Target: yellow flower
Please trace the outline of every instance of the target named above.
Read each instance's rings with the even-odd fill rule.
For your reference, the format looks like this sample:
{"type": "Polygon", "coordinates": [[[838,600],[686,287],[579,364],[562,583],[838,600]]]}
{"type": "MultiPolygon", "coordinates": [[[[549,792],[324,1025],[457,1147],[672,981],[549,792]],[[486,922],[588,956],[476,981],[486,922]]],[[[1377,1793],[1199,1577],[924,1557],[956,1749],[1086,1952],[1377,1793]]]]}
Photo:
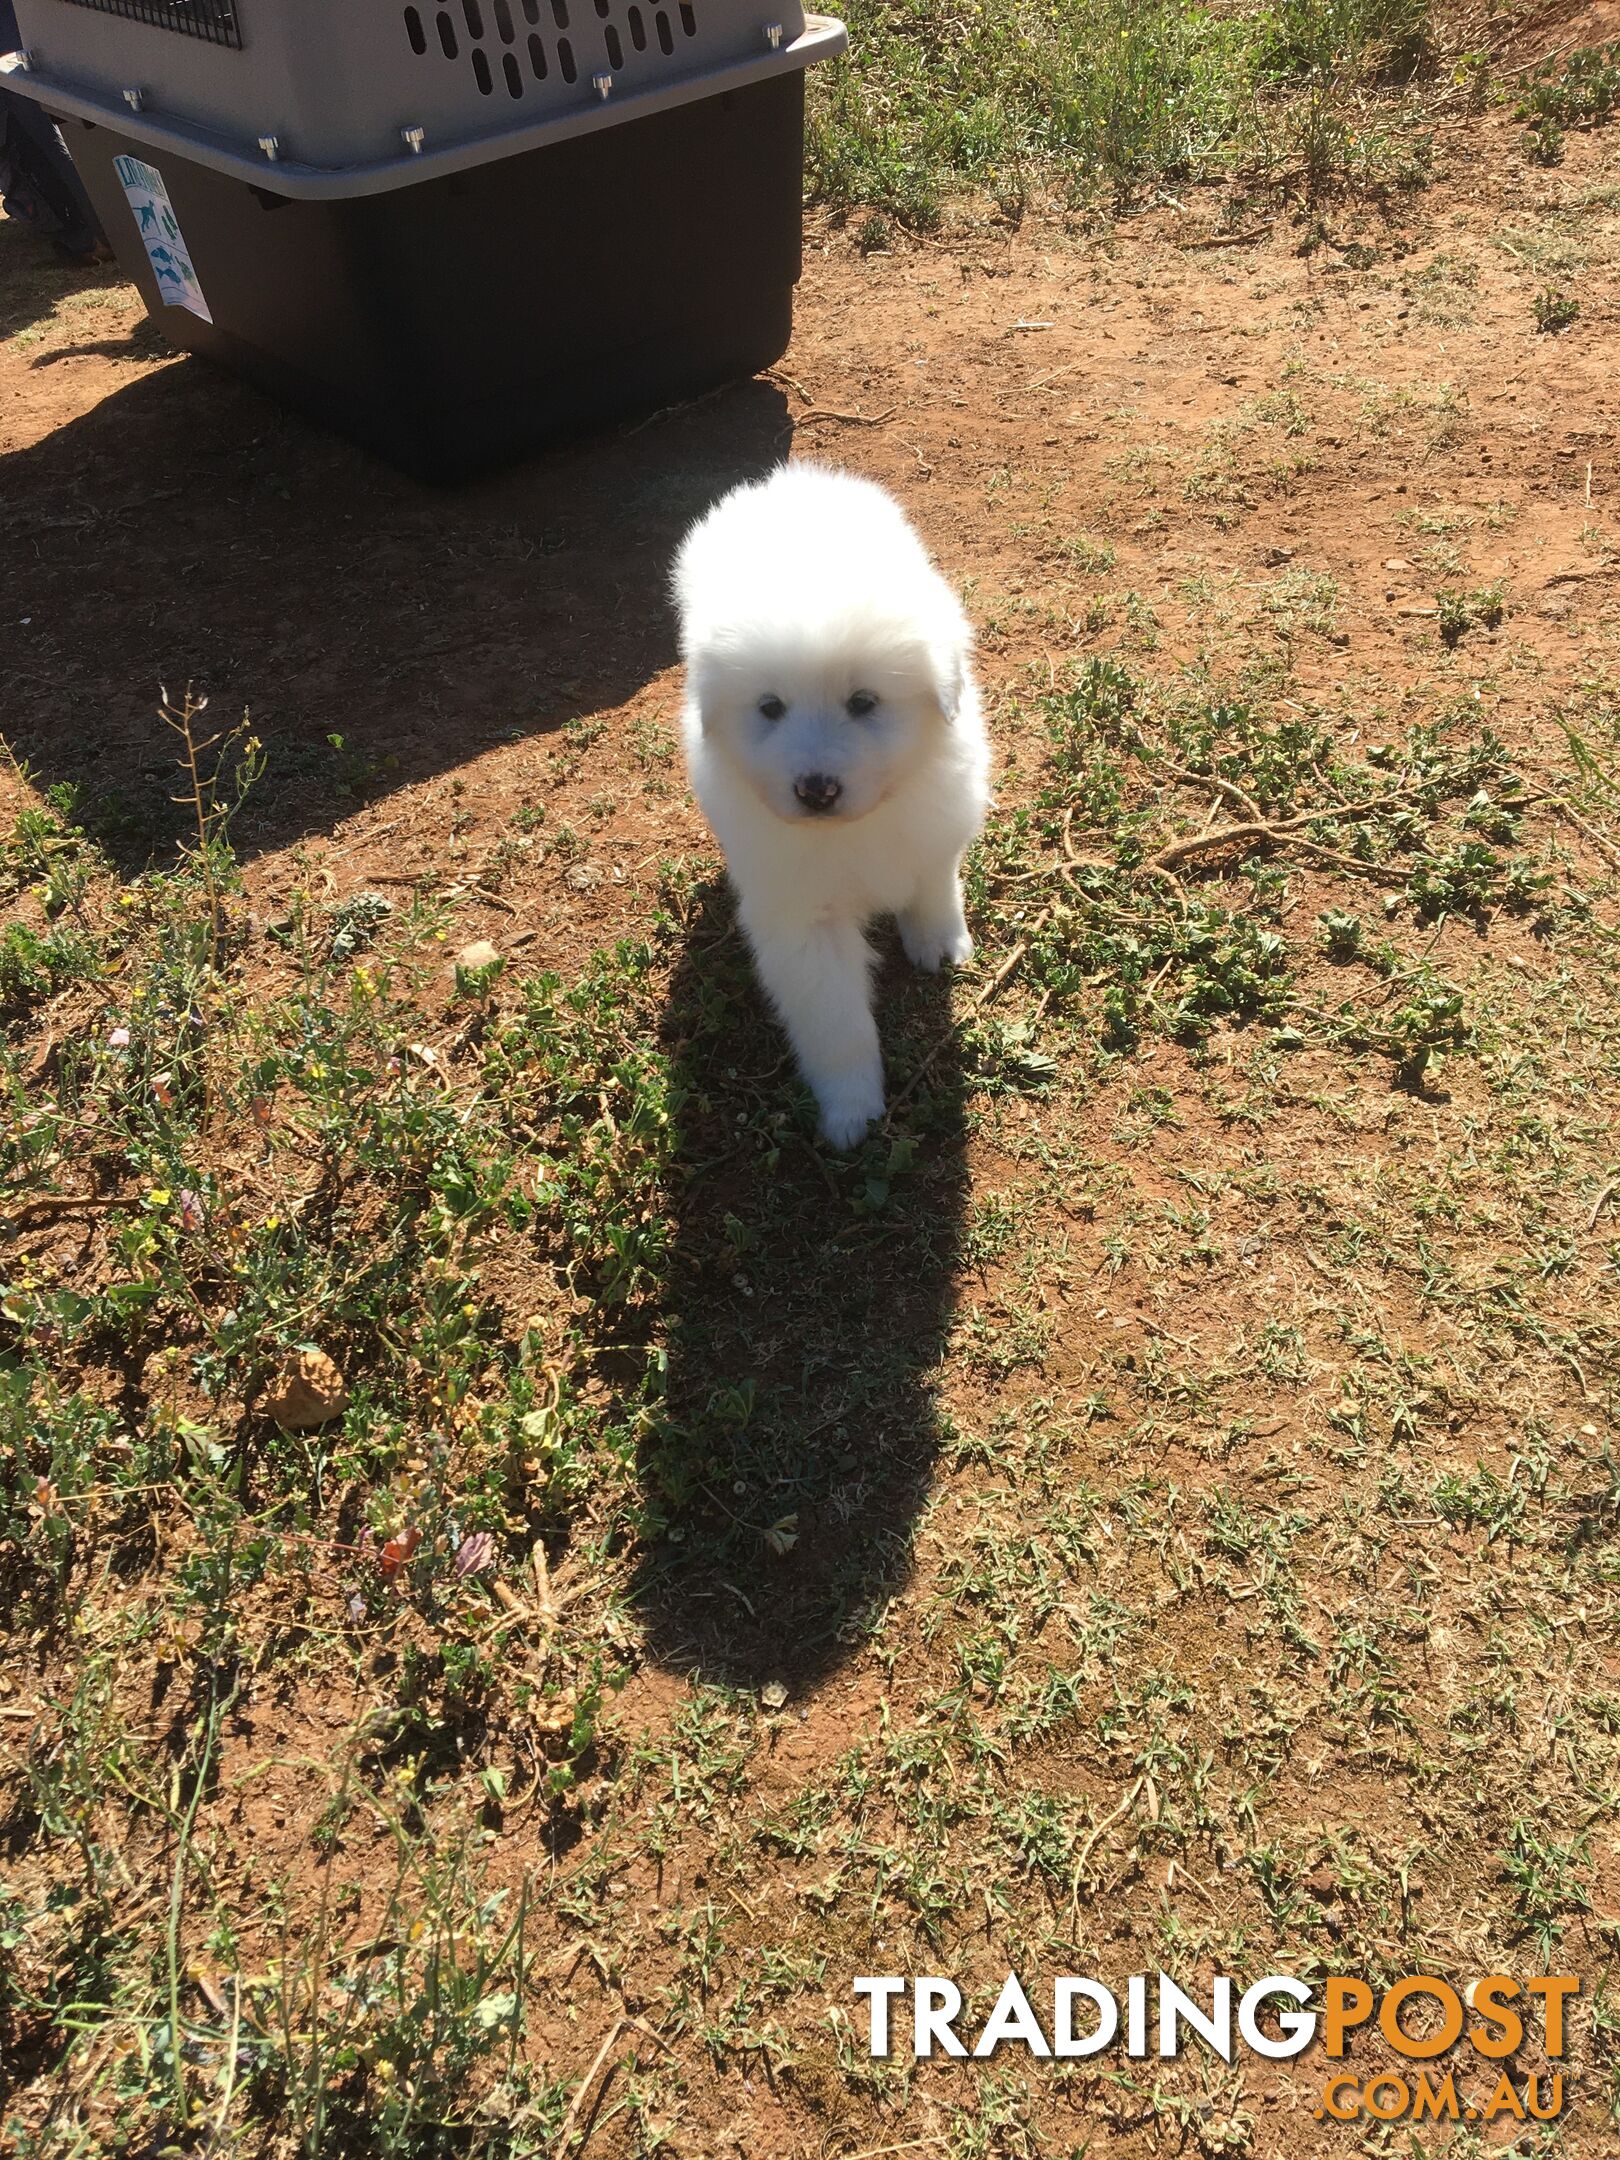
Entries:
{"type": "Polygon", "coordinates": [[[172,1196],[169,1188],[155,1187],[150,1189],[146,1197],[148,1205],[155,1208],[165,1208],[170,1205],[172,1196]]]}

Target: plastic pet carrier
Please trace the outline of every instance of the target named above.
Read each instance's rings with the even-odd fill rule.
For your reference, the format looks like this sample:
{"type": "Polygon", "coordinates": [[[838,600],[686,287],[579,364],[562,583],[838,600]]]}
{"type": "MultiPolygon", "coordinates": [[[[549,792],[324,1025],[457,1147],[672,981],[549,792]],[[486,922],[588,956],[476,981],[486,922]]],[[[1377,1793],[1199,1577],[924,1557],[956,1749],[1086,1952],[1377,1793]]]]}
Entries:
{"type": "Polygon", "coordinates": [[[427,478],[452,478],[585,424],[677,401],[772,364],[786,347],[800,266],[804,67],[845,47],[844,26],[780,0],[16,0],[23,49],[4,62],[7,84],[55,117],[121,264],[172,341],[234,367],[274,394],[427,478]]]}

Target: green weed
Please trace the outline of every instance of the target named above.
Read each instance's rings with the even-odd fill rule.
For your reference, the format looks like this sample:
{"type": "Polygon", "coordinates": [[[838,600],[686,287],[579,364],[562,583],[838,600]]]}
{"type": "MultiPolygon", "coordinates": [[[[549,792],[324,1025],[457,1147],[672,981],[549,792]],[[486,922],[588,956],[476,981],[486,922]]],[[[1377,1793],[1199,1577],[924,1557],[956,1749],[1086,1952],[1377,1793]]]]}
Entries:
{"type": "Polygon", "coordinates": [[[1572,126],[1597,126],[1613,118],[1620,109],[1620,42],[1581,47],[1535,69],[1515,106],[1517,116],[1533,122],[1532,133],[1560,130],[1572,126]]]}
{"type": "Polygon", "coordinates": [[[1537,330],[1543,334],[1558,334],[1572,326],[1581,313],[1580,302],[1573,294],[1548,285],[1539,289],[1533,297],[1531,305],[1537,330]]]}

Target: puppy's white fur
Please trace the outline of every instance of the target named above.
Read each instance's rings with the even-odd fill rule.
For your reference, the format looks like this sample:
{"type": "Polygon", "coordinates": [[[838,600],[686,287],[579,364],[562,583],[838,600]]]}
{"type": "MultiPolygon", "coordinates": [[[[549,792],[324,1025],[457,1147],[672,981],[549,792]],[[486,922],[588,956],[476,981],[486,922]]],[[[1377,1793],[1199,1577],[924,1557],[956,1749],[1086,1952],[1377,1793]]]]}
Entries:
{"type": "Polygon", "coordinates": [[[726,855],[758,970],[820,1108],[822,1133],[836,1147],[852,1146],[884,1108],[882,1061],[871,1005],[872,952],[863,931],[874,915],[894,913],[907,956],[929,970],[970,957],[958,868],[987,811],[989,755],[971,663],[971,632],[960,606],[897,504],[879,487],[850,475],[798,462],[727,495],[686,536],[673,573],[687,683],[683,727],[692,787],[726,855]]]}

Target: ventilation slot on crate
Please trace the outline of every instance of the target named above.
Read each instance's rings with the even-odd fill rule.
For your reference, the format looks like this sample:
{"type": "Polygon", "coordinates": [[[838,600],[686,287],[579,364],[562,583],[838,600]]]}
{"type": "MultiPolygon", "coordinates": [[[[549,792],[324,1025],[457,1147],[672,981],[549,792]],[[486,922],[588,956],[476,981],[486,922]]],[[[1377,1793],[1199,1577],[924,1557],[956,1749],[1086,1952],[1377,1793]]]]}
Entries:
{"type": "MultiPolygon", "coordinates": [[[[570,86],[580,80],[581,66],[570,31],[570,0],[441,0],[431,15],[439,50],[447,60],[468,63],[480,95],[491,96],[496,86],[496,68],[512,100],[524,99],[533,83],[547,83],[554,71],[570,86]],[[520,38],[518,12],[525,24],[539,25],[548,15],[558,33],[548,41],[536,27],[520,38]],[[526,46],[527,76],[520,55],[526,46]]],[[[617,77],[631,64],[630,80],[635,81],[634,56],[647,54],[654,43],[664,58],[673,58],[677,46],[672,17],[678,13],[681,32],[695,38],[699,29],[693,0],[655,6],[636,0],[620,9],[613,0],[591,0],[591,9],[600,24],[607,68],[617,77]]],[[[428,56],[431,43],[425,0],[404,7],[402,17],[410,50],[417,56],[428,56]]],[[[111,0],[75,0],[82,5],[111,4],[111,0]]],[[[187,0],[174,0],[174,11],[184,8],[187,0]]]]}
{"type": "Polygon", "coordinates": [[[71,4],[161,28],[205,41],[240,49],[241,37],[236,0],[67,0],[71,4]]]}

